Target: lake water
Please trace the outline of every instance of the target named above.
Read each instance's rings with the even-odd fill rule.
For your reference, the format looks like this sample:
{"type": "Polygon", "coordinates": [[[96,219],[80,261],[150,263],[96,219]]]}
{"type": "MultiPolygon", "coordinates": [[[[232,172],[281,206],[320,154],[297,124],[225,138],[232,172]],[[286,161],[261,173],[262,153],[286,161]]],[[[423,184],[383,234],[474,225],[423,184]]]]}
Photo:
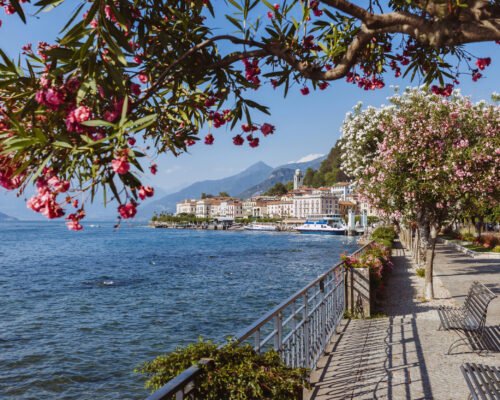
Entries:
{"type": "Polygon", "coordinates": [[[0,399],[141,399],[147,396],[143,378],[132,371],[141,363],[180,345],[194,341],[200,336],[217,340],[236,333],[338,261],[342,252],[350,253],[358,247],[353,238],[317,235],[301,235],[292,233],[204,231],[150,229],[145,226],[124,225],[117,232],[109,222],[80,232],[69,232],[62,223],[43,222],[37,223],[0,223],[0,399]]]}

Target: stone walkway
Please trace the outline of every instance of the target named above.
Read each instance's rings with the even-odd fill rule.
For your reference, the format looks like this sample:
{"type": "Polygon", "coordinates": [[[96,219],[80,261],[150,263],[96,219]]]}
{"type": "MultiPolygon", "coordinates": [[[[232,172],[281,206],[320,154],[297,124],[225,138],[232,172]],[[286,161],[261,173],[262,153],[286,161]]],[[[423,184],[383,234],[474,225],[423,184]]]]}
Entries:
{"type": "MultiPolygon", "coordinates": [[[[446,249],[440,249],[436,260],[438,276],[435,281],[435,300],[428,302],[422,301],[423,279],[416,276],[414,268],[398,242],[393,254],[394,269],[388,281],[384,310],[387,317],[365,320],[345,320],[338,334],[334,338],[327,353],[319,363],[319,367],[312,375],[313,388],[306,398],[318,400],[353,399],[421,399],[454,400],[467,399],[468,392],[459,367],[465,362],[476,362],[493,365],[500,365],[500,353],[494,352],[481,356],[471,352],[467,347],[461,347],[451,355],[446,355],[447,348],[459,337],[452,332],[438,331],[439,319],[436,309],[439,305],[455,305],[460,303],[472,281],[467,263],[446,262],[455,259],[450,257],[446,249]],[[458,269],[463,269],[463,274],[455,276],[458,269]],[[450,287],[451,293],[443,286],[443,282],[450,287]]],[[[500,267],[495,264],[491,270],[480,270],[474,278],[495,285],[496,290],[500,284],[497,271],[500,267]],[[493,275],[484,278],[482,272],[493,275]]],[[[496,311],[500,299],[495,299],[491,309],[496,311]]],[[[498,322],[495,315],[492,321],[498,322]]]]}

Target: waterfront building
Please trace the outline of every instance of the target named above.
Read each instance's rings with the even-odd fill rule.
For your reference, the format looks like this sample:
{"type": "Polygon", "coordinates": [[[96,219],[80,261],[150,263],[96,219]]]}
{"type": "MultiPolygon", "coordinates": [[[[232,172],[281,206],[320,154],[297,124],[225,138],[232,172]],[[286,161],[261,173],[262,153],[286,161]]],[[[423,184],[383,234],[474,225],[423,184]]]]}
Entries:
{"type": "Polygon", "coordinates": [[[293,199],[289,196],[283,196],[280,200],[276,200],[267,202],[267,215],[271,218],[293,218],[295,215],[294,204],[293,199]]]}
{"type": "Polygon", "coordinates": [[[230,218],[231,219],[239,218],[243,217],[243,204],[240,200],[234,199],[226,200],[220,202],[218,209],[218,217],[230,218]]]}
{"type": "Polygon", "coordinates": [[[249,217],[253,216],[253,211],[255,206],[256,208],[256,199],[254,198],[249,198],[251,199],[244,200],[242,203],[242,209],[243,217],[249,217]]]}
{"type": "Polygon", "coordinates": [[[335,184],[330,188],[332,194],[336,196],[340,199],[345,201],[348,200],[349,195],[354,192],[354,184],[347,182],[339,182],[335,184]]]}
{"type": "Polygon", "coordinates": [[[313,189],[309,191],[304,191],[301,193],[295,193],[293,198],[294,212],[295,218],[305,218],[309,216],[331,214],[339,214],[339,199],[333,194],[329,188],[320,188],[318,189],[313,189]]]}
{"type": "Polygon", "coordinates": [[[212,199],[206,198],[207,199],[202,199],[197,201],[196,206],[196,216],[200,218],[205,218],[209,217],[212,210],[212,199]]]}
{"type": "Polygon", "coordinates": [[[176,204],[176,215],[183,214],[196,214],[196,209],[197,201],[193,199],[186,199],[181,202],[176,204]]]}

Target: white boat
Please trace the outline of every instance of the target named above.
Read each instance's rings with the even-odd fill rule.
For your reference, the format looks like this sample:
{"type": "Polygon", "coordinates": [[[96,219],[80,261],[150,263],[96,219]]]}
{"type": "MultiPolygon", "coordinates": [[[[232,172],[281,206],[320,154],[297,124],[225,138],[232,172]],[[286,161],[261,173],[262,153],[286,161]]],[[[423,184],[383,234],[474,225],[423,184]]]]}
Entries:
{"type": "Polygon", "coordinates": [[[247,230],[260,231],[275,231],[277,230],[277,226],[275,225],[270,225],[254,223],[252,223],[245,226],[246,231],[247,230]]]}
{"type": "Polygon", "coordinates": [[[344,222],[341,216],[336,214],[331,215],[327,215],[308,217],[303,225],[296,228],[298,232],[307,234],[308,233],[318,234],[345,235],[347,231],[347,227],[344,222]]]}

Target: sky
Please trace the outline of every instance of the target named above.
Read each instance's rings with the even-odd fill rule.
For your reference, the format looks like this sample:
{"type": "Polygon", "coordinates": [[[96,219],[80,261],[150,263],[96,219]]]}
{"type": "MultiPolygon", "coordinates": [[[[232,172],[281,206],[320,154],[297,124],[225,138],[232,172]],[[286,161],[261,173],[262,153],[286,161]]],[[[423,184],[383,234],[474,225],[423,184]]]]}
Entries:
{"type": "MultiPolygon", "coordinates": [[[[387,98],[394,93],[393,84],[402,87],[419,84],[405,79],[390,79],[389,74],[385,76],[386,88],[374,91],[365,91],[343,81],[333,81],[327,90],[314,92],[306,96],[301,95],[299,86],[293,87],[285,100],[281,91],[266,86],[257,91],[252,98],[270,107],[271,116],[257,115],[252,118],[257,122],[268,122],[276,126],[275,134],[262,139],[259,147],[253,150],[247,146],[235,147],[232,142],[233,133],[222,128],[214,131],[215,143],[211,147],[200,143],[190,148],[190,154],[184,154],[177,158],[169,154],[160,156],[157,161],[159,169],[155,177],[145,179],[168,194],[199,180],[222,178],[239,172],[260,160],[273,167],[300,160],[311,155],[327,154],[340,135],[340,127],[346,113],[361,100],[364,105],[380,106],[387,103],[387,98]]],[[[63,6],[38,17],[28,16],[28,24],[24,25],[16,16],[7,16],[0,10],[0,18],[3,22],[0,32],[0,46],[10,57],[17,57],[21,45],[42,41],[53,42],[77,1],[67,0],[63,6]]],[[[492,57],[492,65],[483,73],[484,78],[475,83],[471,81],[470,76],[463,76],[460,88],[462,93],[471,96],[474,100],[489,99],[492,92],[500,90],[500,46],[493,43],[467,45],[468,50],[478,57],[492,57]]],[[[218,7],[227,8],[223,5],[218,7]]]]}

